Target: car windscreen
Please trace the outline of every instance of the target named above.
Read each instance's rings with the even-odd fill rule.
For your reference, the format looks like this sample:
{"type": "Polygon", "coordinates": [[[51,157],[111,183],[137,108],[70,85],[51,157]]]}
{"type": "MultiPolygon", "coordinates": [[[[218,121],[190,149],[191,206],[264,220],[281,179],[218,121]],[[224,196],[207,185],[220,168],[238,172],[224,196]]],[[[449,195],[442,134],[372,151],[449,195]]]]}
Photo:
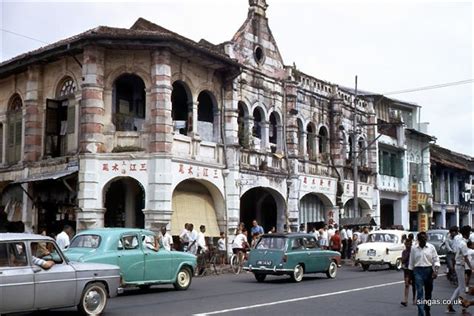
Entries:
{"type": "Polygon", "coordinates": [[[428,241],[431,242],[442,242],[444,238],[444,234],[440,232],[428,232],[427,235],[428,241]]]}
{"type": "Polygon", "coordinates": [[[281,250],[285,250],[286,240],[286,238],[282,237],[261,237],[256,246],[256,249],[262,249],[281,250]]]}
{"type": "Polygon", "coordinates": [[[87,235],[79,235],[73,238],[73,239],[70,244],[69,248],[97,248],[100,246],[101,238],[99,235],[85,234],[87,235]]]}
{"type": "Polygon", "coordinates": [[[373,233],[369,235],[368,242],[383,242],[398,243],[398,236],[394,234],[384,233],[373,233]]]}

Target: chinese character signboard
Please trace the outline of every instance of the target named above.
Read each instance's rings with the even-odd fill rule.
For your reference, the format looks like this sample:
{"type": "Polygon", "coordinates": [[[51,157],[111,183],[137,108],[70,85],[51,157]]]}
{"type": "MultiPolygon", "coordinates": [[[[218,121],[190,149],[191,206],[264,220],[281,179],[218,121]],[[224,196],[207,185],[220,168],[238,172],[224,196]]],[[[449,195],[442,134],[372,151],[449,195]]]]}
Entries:
{"type": "Polygon", "coordinates": [[[139,173],[147,172],[147,161],[143,160],[122,160],[120,161],[102,161],[100,164],[100,168],[99,172],[114,175],[127,175],[131,176],[136,175],[139,173]]]}
{"type": "Polygon", "coordinates": [[[419,225],[418,230],[419,232],[424,231],[426,232],[429,228],[429,218],[427,213],[420,212],[419,215],[419,225]]]}
{"type": "Polygon", "coordinates": [[[410,185],[409,205],[409,211],[412,212],[417,212],[418,210],[418,184],[415,183],[410,185]]]}

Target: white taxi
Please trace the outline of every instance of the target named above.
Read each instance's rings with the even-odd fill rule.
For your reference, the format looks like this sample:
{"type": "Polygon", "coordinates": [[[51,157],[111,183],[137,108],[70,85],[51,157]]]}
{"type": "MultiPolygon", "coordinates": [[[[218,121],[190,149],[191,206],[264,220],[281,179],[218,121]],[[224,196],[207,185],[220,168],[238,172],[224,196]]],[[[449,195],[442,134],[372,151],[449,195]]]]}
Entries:
{"type": "Polygon", "coordinates": [[[369,269],[370,265],[379,265],[388,264],[390,267],[398,270],[402,268],[402,263],[401,259],[402,251],[405,249],[404,242],[410,232],[399,230],[378,230],[369,234],[367,242],[359,245],[356,249],[355,258],[355,263],[360,264],[363,270],[365,271],[369,269]]]}

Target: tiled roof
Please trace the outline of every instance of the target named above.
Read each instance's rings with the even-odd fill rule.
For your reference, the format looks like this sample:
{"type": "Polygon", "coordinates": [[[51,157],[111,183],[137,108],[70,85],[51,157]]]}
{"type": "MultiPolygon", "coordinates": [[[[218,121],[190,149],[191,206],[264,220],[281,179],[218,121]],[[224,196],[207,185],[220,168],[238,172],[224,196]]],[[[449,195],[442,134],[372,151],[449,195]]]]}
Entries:
{"type": "Polygon", "coordinates": [[[467,155],[462,154],[454,152],[448,149],[435,145],[431,145],[430,150],[430,159],[432,164],[437,164],[456,169],[465,170],[470,172],[474,172],[474,158],[467,155]]]}
{"type": "Polygon", "coordinates": [[[22,54],[4,62],[0,63],[0,76],[6,72],[10,72],[17,68],[25,65],[25,64],[34,62],[33,57],[38,58],[43,58],[50,57],[56,54],[64,53],[73,48],[80,49],[80,45],[82,41],[107,39],[112,40],[144,40],[151,43],[156,42],[156,43],[174,41],[186,47],[197,50],[208,55],[213,58],[217,58],[222,62],[238,66],[238,63],[223,53],[217,46],[207,42],[198,43],[194,41],[164,28],[140,17],[130,29],[100,26],[71,37],[26,53],[22,54]]]}

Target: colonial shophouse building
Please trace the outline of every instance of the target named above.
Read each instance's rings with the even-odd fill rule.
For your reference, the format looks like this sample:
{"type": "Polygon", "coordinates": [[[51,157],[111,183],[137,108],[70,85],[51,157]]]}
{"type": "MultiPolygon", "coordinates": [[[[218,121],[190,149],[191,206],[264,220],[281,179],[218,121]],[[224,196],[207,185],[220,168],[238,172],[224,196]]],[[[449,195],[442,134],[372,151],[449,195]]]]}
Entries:
{"type": "Polygon", "coordinates": [[[180,232],[186,222],[206,225],[209,236],[217,236],[220,230],[231,232],[241,221],[248,226],[255,217],[268,231],[273,225],[281,232],[286,224],[294,230],[301,224],[338,221],[339,217],[352,218],[374,215],[379,206],[374,194],[377,166],[377,146],[368,146],[375,137],[377,121],[373,104],[363,100],[354,101],[352,94],[336,85],[308,75],[292,66],[285,66],[268,24],[265,0],[250,0],[248,17],[230,41],[215,45],[203,40],[195,42],[141,18],[129,29],[100,27],[20,56],[0,64],[0,108],[1,162],[0,177],[2,193],[1,205],[5,208],[10,222],[22,222],[28,230],[46,229],[55,234],[65,222],[73,223],[78,230],[107,226],[144,227],[155,230],[166,224],[174,236],[180,232]],[[358,213],[354,212],[352,165],[352,155],[359,156],[358,213]],[[355,128],[351,123],[355,114],[359,124],[355,128]]]}

